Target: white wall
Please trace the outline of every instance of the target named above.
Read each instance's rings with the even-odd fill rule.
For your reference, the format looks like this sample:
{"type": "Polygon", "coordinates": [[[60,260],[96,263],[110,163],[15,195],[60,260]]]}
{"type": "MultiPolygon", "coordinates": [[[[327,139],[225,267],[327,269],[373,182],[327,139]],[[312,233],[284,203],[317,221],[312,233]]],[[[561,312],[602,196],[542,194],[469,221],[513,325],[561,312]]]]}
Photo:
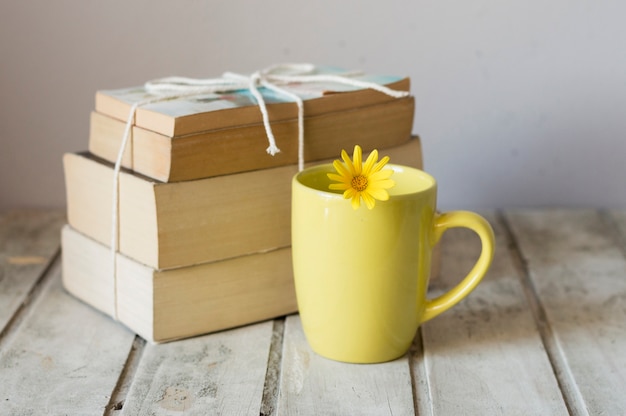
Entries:
{"type": "Polygon", "coordinates": [[[152,1],[3,0],[0,11],[0,209],[28,206],[63,206],[65,197],[61,161],[62,152],[87,149],[88,115],[97,89],[138,85],[151,78],[173,74],[212,78],[227,70],[245,72],[284,61],[332,64],[351,69],[411,76],[417,103],[415,131],[423,137],[426,168],[439,179],[441,208],[492,208],[518,206],[593,206],[626,207],[626,29],[626,2],[605,0],[451,1],[301,1],[295,0],[235,1],[152,1]]]}

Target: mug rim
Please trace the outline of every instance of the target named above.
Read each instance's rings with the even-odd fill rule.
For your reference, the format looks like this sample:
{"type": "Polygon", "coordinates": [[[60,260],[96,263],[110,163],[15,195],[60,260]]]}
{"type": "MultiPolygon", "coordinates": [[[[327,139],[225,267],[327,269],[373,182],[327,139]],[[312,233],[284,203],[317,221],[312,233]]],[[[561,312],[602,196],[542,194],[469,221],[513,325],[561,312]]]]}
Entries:
{"type": "MultiPolygon", "coordinates": [[[[319,189],[306,184],[300,179],[305,175],[317,171],[321,171],[327,173],[335,173],[336,171],[332,163],[317,164],[319,165],[310,166],[297,173],[293,176],[292,182],[300,186],[307,191],[321,194],[327,197],[338,197],[343,199],[343,191],[335,192],[328,190],[319,189]]],[[[390,168],[394,170],[394,172],[411,171],[417,174],[430,183],[425,187],[415,191],[398,194],[390,194],[391,198],[395,199],[419,194],[429,192],[437,188],[437,181],[433,176],[421,169],[405,165],[392,163],[387,163],[384,168],[390,168]]]]}

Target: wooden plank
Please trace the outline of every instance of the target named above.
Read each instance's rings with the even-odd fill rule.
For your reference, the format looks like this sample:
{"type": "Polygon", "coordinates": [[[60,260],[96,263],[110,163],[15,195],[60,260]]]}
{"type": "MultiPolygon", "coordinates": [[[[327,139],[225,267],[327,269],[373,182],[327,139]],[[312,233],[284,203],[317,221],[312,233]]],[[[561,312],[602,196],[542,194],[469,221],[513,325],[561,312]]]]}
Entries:
{"type": "Polygon", "coordinates": [[[20,307],[26,302],[34,286],[60,248],[60,230],[65,220],[65,213],[59,210],[54,211],[12,211],[0,214],[0,334],[20,307]]]}
{"type": "MultiPolygon", "coordinates": [[[[416,388],[416,403],[419,415],[450,415],[457,414],[480,415],[532,415],[536,414],[557,415],[568,414],[531,312],[528,307],[513,256],[509,253],[506,232],[494,214],[484,215],[494,228],[496,240],[496,254],[490,270],[474,292],[453,308],[421,327],[421,345],[417,346],[412,362],[416,388]]],[[[451,288],[468,272],[478,257],[480,250],[480,242],[473,232],[465,229],[453,229],[443,236],[440,277],[430,289],[433,296],[451,288]]]]}
{"type": "Polygon", "coordinates": [[[614,225],[617,230],[618,236],[618,244],[620,244],[626,253],[626,210],[612,210],[608,212],[608,216],[614,225]]]}
{"type": "Polygon", "coordinates": [[[200,337],[164,344],[147,344],[123,408],[123,415],[167,415],[183,413],[187,415],[259,415],[273,327],[271,320],[262,323],[200,337]]]}
{"type": "Polygon", "coordinates": [[[306,341],[298,314],[286,318],[284,341],[282,374],[277,409],[278,415],[414,415],[414,410],[408,356],[387,363],[367,365],[341,363],[323,358],[312,351],[306,341]]]}
{"type": "Polygon", "coordinates": [[[592,210],[553,210],[549,211],[520,211],[506,213],[527,264],[529,280],[540,305],[548,328],[554,340],[550,353],[555,364],[555,369],[573,415],[609,415],[626,414],[626,397],[623,393],[626,383],[626,276],[626,262],[622,247],[616,244],[614,230],[608,226],[601,214],[592,210]]]}
{"type": "Polygon", "coordinates": [[[0,414],[15,415],[63,414],[68,415],[102,415],[124,365],[135,336],[120,325],[70,296],[62,288],[60,273],[60,260],[56,260],[46,277],[40,294],[33,301],[20,324],[3,341],[0,353],[0,414]]]}

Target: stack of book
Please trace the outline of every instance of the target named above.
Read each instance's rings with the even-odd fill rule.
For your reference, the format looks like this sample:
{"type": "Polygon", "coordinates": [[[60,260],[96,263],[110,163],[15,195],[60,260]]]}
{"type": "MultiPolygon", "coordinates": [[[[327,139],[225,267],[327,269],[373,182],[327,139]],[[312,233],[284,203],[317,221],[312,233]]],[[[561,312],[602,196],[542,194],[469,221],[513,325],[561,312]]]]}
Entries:
{"type": "MultiPolygon", "coordinates": [[[[296,103],[266,98],[269,118],[280,152],[274,156],[266,154],[267,138],[259,107],[245,89],[221,95],[209,94],[153,103],[137,108],[122,162],[122,170],[115,181],[114,168],[132,103],[146,98],[144,87],[99,91],[91,118],[88,151],[63,155],[66,182],[68,221],[62,232],[63,282],[69,293],[118,320],[150,342],[159,342],[184,338],[276,317],[297,311],[293,281],[290,246],[291,179],[298,171],[298,128],[296,103]],[[114,186],[118,187],[118,208],[113,210],[114,186]],[[113,233],[118,237],[116,254],[111,248],[113,233]]],[[[412,135],[414,97],[395,98],[374,90],[309,84],[319,95],[304,97],[304,159],[307,165],[329,162],[339,157],[342,148],[350,151],[356,143],[366,152],[376,148],[393,162],[422,168],[420,139],[412,135]]],[[[365,80],[385,85],[395,90],[410,91],[408,78],[364,76],[365,80]]]]}

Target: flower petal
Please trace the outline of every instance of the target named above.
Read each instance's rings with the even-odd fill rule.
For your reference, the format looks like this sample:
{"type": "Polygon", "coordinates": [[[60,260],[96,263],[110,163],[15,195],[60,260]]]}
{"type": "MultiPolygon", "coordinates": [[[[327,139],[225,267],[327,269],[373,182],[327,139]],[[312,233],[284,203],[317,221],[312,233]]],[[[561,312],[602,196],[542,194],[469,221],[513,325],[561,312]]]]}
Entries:
{"type": "Polygon", "coordinates": [[[351,182],[351,177],[347,176],[340,175],[333,173],[328,173],[327,176],[329,179],[343,183],[348,184],[351,182]]]}
{"type": "Polygon", "coordinates": [[[372,173],[379,171],[388,163],[390,159],[388,156],[384,156],[372,169],[372,173]]]}
{"type": "Polygon", "coordinates": [[[350,172],[346,166],[342,162],[338,160],[334,160],[333,162],[333,166],[339,175],[348,178],[352,176],[350,172]]]}
{"type": "Polygon", "coordinates": [[[355,168],[350,158],[345,150],[342,150],[341,155],[342,158],[348,171],[350,176],[356,176],[356,173],[355,168]]]}
{"type": "Polygon", "coordinates": [[[356,176],[361,175],[362,171],[362,150],[360,146],[359,145],[355,145],[353,155],[353,163],[355,171],[354,170],[355,175],[353,176],[356,176]]]}
{"type": "Polygon", "coordinates": [[[378,159],[378,153],[377,149],[374,149],[369,155],[363,167],[362,173],[363,174],[361,175],[368,176],[372,168],[375,164],[378,159]]]}
{"type": "Polygon", "coordinates": [[[350,199],[354,197],[356,194],[358,197],[358,192],[352,188],[350,186],[344,193],[343,195],[344,199],[350,199]]]}
{"type": "Polygon", "coordinates": [[[390,179],[385,179],[387,180],[379,180],[372,183],[369,185],[368,190],[373,188],[378,189],[388,189],[394,186],[396,182],[390,179]]]}
{"type": "Polygon", "coordinates": [[[393,175],[394,171],[391,169],[385,169],[370,174],[368,178],[370,180],[369,181],[373,182],[386,179],[393,175]]]}
{"type": "Polygon", "coordinates": [[[360,196],[358,192],[356,192],[354,196],[352,196],[351,204],[353,209],[357,210],[360,206],[360,196]]]}
{"type": "Polygon", "coordinates": [[[372,196],[365,192],[361,194],[361,196],[366,204],[368,209],[373,209],[375,205],[375,200],[372,196]]]}
{"type": "Polygon", "coordinates": [[[372,187],[374,188],[370,188],[365,192],[369,195],[378,200],[385,201],[389,199],[389,195],[387,191],[384,189],[380,188],[376,188],[372,187]]]}

